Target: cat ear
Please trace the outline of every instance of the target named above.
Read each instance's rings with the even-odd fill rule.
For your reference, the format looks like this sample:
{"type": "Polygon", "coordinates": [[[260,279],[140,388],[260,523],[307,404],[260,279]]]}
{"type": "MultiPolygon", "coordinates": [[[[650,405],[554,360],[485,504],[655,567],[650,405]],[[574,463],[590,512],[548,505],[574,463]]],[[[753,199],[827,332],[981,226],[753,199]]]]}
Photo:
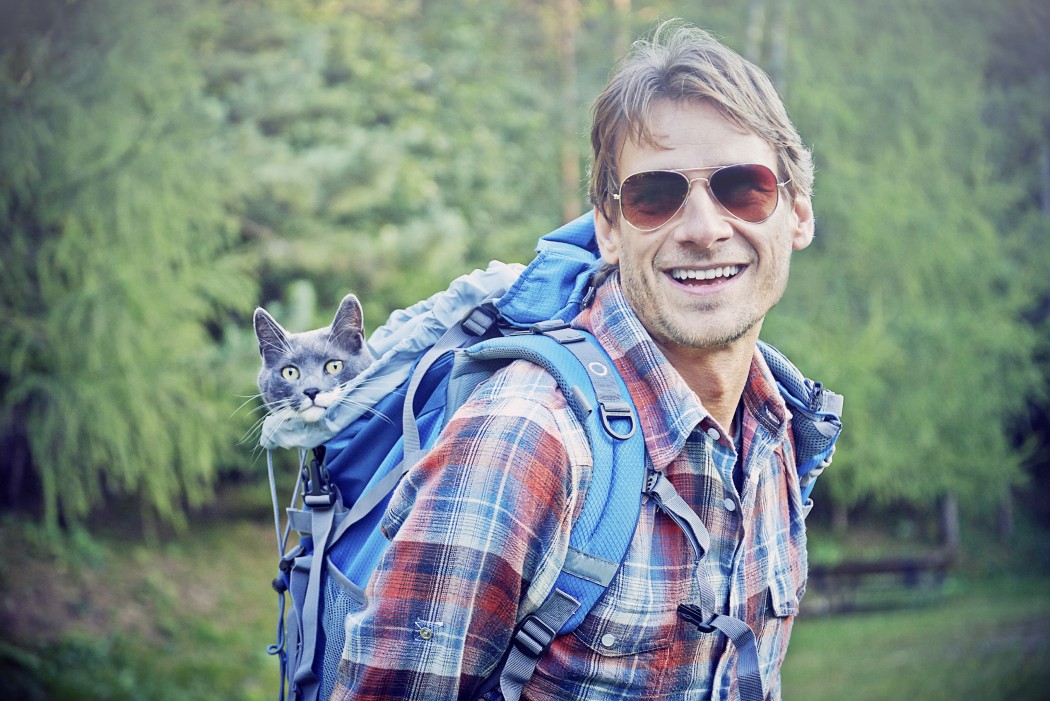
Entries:
{"type": "Polygon", "coordinates": [[[255,310],[254,317],[254,325],[261,355],[266,361],[271,361],[287,348],[287,333],[265,309],[260,307],[255,310]]]}
{"type": "Polygon", "coordinates": [[[363,343],[364,332],[363,321],[363,311],[357,296],[348,293],[342,300],[331,326],[331,335],[344,345],[349,352],[357,352],[363,343]]]}

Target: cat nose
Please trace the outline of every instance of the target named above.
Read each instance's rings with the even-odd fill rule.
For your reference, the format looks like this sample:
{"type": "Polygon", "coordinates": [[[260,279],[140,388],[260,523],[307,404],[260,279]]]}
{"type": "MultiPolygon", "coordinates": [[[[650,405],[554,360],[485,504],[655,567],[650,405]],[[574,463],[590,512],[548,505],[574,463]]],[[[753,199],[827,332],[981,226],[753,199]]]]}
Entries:
{"type": "Polygon", "coordinates": [[[311,401],[315,400],[316,396],[321,392],[318,388],[309,388],[303,390],[303,394],[307,396],[311,401]]]}

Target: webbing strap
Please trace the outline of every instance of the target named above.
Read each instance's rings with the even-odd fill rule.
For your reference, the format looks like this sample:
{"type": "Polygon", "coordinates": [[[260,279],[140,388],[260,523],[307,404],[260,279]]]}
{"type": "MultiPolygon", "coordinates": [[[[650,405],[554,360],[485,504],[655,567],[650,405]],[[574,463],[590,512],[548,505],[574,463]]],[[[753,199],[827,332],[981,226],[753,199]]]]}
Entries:
{"type": "MultiPolygon", "coordinates": [[[[328,542],[336,543],[346,531],[366,516],[389,496],[413,464],[403,460],[359,497],[350,510],[340,517],[339,522],[332,530],[328,542]]],[[[312,536],[316,522],[314,510],[288,509],[288,523],[302,536],[312,536]]]]}
{"type": "Polygon", "coordinates": [[[681,529],[689,541],[697,560],[701,559],[710,548],[710,537],[709,533],[697,514],[680,495],[669,480],[661,472],[651,471],[648,477],[645,493],[655,500],[658,506],[669,515],[681,529]]]}
{"type": "Polygon", "coordinates": [[[603,428],[613,437],[624,440],[631,437],[636,430],[637,422],[632,405],[624,397],[617,382],[612,378],[611,373],[616,372],[615,368],[610,367],[609,362],[602,351],[595,345],[589,342],[583,333],[564,324],[554,325],[560,323],[555,321],[534,325],[533,332],[549,336],[570,350],[579,360],[591,380],[599,408],[599,413],[603,428]],[[612,426],[612,419],[630,419],[628,432],[620,431],[612,426]]]}
{"type": "Polygon", "coordinates": [[[727,636],[732,642],[738,653],[737,668],[737,675],[741,701],[764,701],[764,696],[755,635],[749,626],[743,621],[737,618],[715,614],[709,623],[727,636]]]}
{"type": "Polygon", "coordinates": [[[365,493],[361,495],[333,532],[330,542],[338,542],[342,535],[351,527],[367,515],[390,495],[403,477],[414,464],[406,459],[385,475],[365,493]]]}
{"type": "Polygon", "coordinates": [[[320,623],[320,603],[322,595],[321,576],[324,569],[325,550],[333,528],[336,510],[332,508],[320,508],[312,511],[313,519],[311,531],[314,535],[314,546],[307,589],[302,612],[302,656],[294,677],[294,687],[303,701],[313,701],[318,697],[320,681],[313,670],[313,666],[320,623]]]}
{"type": "Polygon", "coordinates": [[[535,612],[523,619],[513,634],[510,649],[499,679],[500,690],[505,701],[519,701],[523,687],[532,678],[539,659],[546,651],[563,625],[568,621],[580,606],[580,602],[557,588],[535,612]]]}
{"type": "MultiPolygon", "coordinates": [[[[421,443],[414,413],[414,399],[420,385],[431,366],[444,354],[459,347],[469,345],[487,332],[496,321],[498,317],[489,300],[494,296],[490,295],[484,302],[476,307],[460,322],[449,328],[435,344],[422,356],[413,370],[411,379],[407,388],[402,418],[404,461],[411,467],[417,461],[421,448],[421,443]]],[[[494,295],[501,294],[501,290],[494,295]]]]}
{"type": "MultiPolygon", "coordinates": [[[[681,604],[678,609],[680,615],[696,625],[703,633],[717,629],[727,636],[738,651],[737,674],[742,701],[763,701],[764,697],[755,634],[743,620],[715,613],[715,592],[710,582],[702,576],[697,568],[700,604],[681,604]]],[[[699,561],[710,548],[710,534],[697,514],[680,495],[670,481],[661,473],[653,471],[649,475],[646,492],[669,517],[680,527],[692,546],[699,561]]]]}

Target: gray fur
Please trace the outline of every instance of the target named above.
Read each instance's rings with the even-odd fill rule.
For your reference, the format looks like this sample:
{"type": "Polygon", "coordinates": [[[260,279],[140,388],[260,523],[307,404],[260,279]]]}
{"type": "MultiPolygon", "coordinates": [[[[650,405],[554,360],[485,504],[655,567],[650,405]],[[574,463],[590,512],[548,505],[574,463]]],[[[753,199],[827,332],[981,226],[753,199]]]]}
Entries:
{"type": "Polygon", "coordinates": [[[285,414],[310,422],[318,421],[328,407],[340,401],[340,388],[367,368],[373,359],[364,341],[363,312],[357,297],[349,293],[342,301],[331,325],[323,328],[299,333],[289,333],[263,308],[257,308],[254,315],[254,325],[263,361],[257,380],[262,399],[272,415],[285,414]]]}

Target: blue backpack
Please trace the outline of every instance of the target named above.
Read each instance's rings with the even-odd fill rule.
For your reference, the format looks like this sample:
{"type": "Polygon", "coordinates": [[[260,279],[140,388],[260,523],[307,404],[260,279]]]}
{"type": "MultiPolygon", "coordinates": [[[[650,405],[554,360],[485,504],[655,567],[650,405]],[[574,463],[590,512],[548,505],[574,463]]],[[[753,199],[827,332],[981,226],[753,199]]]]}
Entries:
{"type": "MultiPolygon", "coordinates": [[[[592,293],[591,281],[601,262],[589,213],[540,239],[536,257],[528,267],[497,264],[454,281],[448,290],[393,315],[367,342],[378,360],[348,387],[348,400],[330,408],[321,423],[264,425],[261,445],[266,447],[281,559],[274,587],[280,596],[277,641],[268,650],[281,661],[281,700],[287,690],[298,701],[329,698],[344,648],[346,616],[365,607],[364,587],[389,542],[377,528],[390,496],[403,475],[425,455],[448,420],[480,383],[511,361],[526,358],[552,375],[590,440],[594,468],[584,504],[570,535],[569,555],[550,595],[537,611],[518,622],[502,662],[474,696],[515,701],[555,636],[571,632],[581,623],[615,576],[633,537],[643,495],[653,498],[682,527],[699,559],[708,550],[709,535],[698,517],[660,473],[646,472],[644,443],[632,401],[611,360],[590,334],[568,327],[592,293]],[[299,448],[300,473],[282,529],[271,454],[274,448],[299,448]],[[287,546],[291,529],[298,533],[298,544],[287,546]]],[[[816,478],[830,462],[840,428],[842,397],[807,379],[776,350],[760,342],[760,348],[792,413],[796,456],[804,503],[808,501],[816,478]]],[[[740,690],[745,701],[764,699],[753,633],[741,620],[714,614],[714,592],[703,592],[699,604],[682,604],[678,613],[705,631],[722,631],[737,647],[740,690]]]]}

